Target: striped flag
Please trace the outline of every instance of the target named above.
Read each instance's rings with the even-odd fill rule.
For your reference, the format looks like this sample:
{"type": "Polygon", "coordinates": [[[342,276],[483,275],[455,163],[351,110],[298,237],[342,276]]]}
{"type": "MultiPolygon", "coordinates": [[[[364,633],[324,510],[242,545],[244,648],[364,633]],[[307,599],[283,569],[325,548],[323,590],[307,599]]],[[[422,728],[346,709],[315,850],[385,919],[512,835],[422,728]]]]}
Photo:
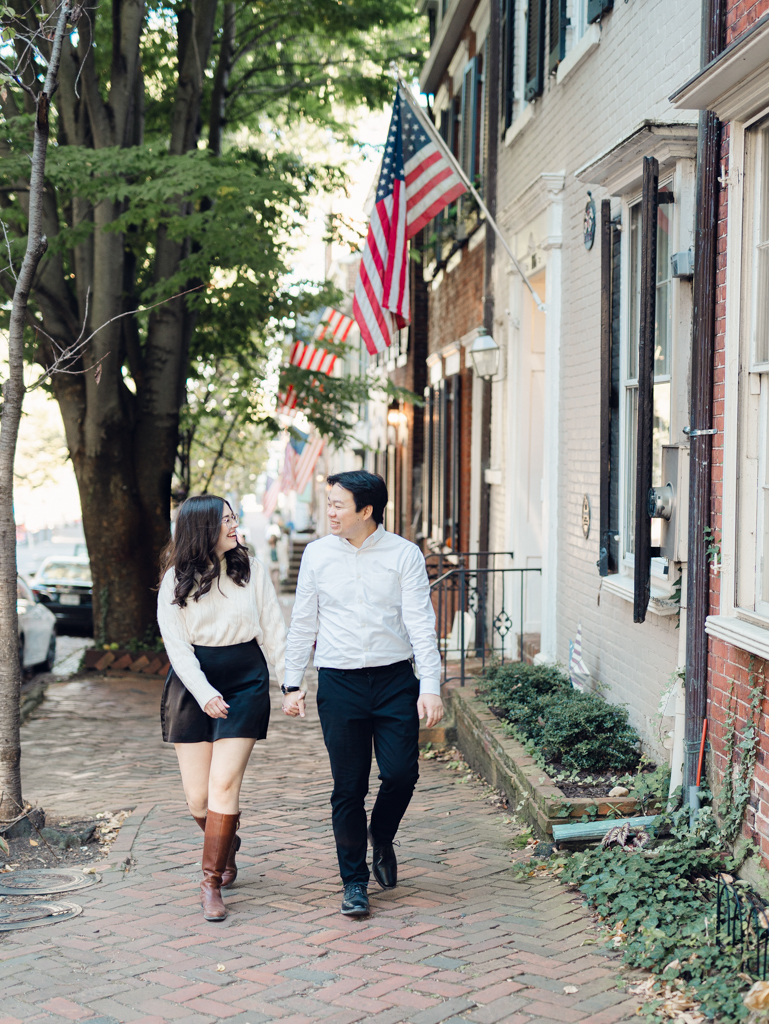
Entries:
{"type": "Polygon", "coordinates": [[[300,368],[328,374],[332,372],[336,363],[336,355],[324,349],[296,340],[293,345],[289,357],[289,363],[300,368]]]}
{"type": "Polygon", "coordinates": [[[369,353],[373,355],[389,346],[395,329],[403,327],[410,321],[407,243],[422,227],[467,189],[454,169],[444,144],[434,140],[420,122],[420,116],[400,86],[397,91],[376,194],[376,203],[371,219],[354,293],[353,312],[369,353]]]}
{"type": "Polygon", "coordinates": [[[295,487],[295,474],[298,456],[294,442],[289,442],[286,447],[282,471],[280,477],[275,480],[265,495],[263,502],[263,513],[269,518],[276,508],[279,493],[286,493],[295,487]]]}
{"type": "Polygon", "coordinates": [[[296,409],[298,395],[293,385],[289,385],[284,392],[279,392],[277,396],[276,414],[289,415],[293,415],[296,409]]]}
{"type": "Polygon", "coordinates": [[[354,322],[353,318],[344,314],[332,307],[326,307],[317,326],[313,335],[313,340],[331,340],[338,343],[345,342],[354,322]]]}
{"type": "Polygon", "coordinates": [[[316,437],[305,443],[297,460],[294,470],[294,481],[293,488],[299,495],[303,492],[309,481],[324,447],[324,442],[322,438],[316,437]]]}

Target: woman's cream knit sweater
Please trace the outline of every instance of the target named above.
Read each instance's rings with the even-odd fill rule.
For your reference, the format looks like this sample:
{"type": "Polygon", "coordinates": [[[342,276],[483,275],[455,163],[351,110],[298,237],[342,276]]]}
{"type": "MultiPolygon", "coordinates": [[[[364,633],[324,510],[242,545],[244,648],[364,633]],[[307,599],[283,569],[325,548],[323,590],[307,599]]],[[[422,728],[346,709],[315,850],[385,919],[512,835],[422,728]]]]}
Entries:
{"type": "Polygon", "coordinates": [[[171,568],[165,575],[158,594],[158,622],[170,662],[177,675],[202,708],[219,693],[207,680],[194,653],[193,645],[222,647],[256,640],[275,669],[279,685],[283,683],[285,665],[286,627],[275,590],[267,572],[258,560],[251,558],[251,578],[244,587],[238,586],[226,573],[226,563],[222,563],[219,580],[197,602],[188,597],[185,608],[173,604],[175,575],[171,568]]]}

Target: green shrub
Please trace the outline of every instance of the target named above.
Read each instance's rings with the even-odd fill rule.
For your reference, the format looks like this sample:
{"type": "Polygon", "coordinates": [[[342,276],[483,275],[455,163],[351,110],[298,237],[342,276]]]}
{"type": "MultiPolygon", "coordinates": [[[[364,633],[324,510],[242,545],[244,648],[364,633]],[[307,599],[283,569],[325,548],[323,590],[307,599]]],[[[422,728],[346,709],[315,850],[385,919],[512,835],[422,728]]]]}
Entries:
{"type": "Polygon", "coordinates": [[[629,770],[637,765],[639,758],[639,736],[629,723],[626,708],[610,704],[596,695],[573,690],[569,692],[552,694],[544,699],[541,717],[545,724],[541,726],[537,741],[548,761],[561,763],[570,768],[593,772],[629,770]]]}
{"type": "Polygon", "coordinates": [[[479,692],[485,701],[496,713],[539,747],[548,761],[560,763],[577,770],[593,772],[625,771],[635,767],[639,759],[639,737],[628,721],[626,708],[609,704],[600,696],[575,690],[562,669],[551,665],[530,665],[520,662],[510,662],[503,665],[490,665],[479,683],[479,692]]]}

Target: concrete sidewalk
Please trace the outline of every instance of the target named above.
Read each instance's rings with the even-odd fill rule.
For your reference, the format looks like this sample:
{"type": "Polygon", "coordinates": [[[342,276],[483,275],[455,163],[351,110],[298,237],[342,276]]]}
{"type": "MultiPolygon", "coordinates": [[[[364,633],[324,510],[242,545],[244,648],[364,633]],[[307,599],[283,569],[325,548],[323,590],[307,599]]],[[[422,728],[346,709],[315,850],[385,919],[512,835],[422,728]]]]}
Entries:
{"type": "Polygon", "coordinates": [[[202,921],[197,892],[202,836],[186,812],[173,749],[161,743],[158,716],[160,683],[138,677],[94,678],[51,685],[47,702],[23,731],[25,798],[65,813],[136,808],[124,825],[100,884],[70,897],[85,908],[81,917],[44,927],[0,934],[0,1024],[77,1021],[205,1024],[221,1020],[236,1024],[376,1021],[380,1024],[575,1022],[610,1024],[632,1018],[639,1002],[617,988],[618,962],[599,951],[588,916],[577,899],[551,878],[516,881],[511,871],[511,827],[481,785],[434,761],[421,762],[421,779],[400,835],[400,886],[386,893],[371,885],[373,917],[360,923],[339,915],[340,889],[330,821],[330,772],[312,699],[306,722],[284,720],[276,694],[269,738],[256,746],[244,785],[240,876],[226,898],[230,915],[222,925],[202,921]]]}

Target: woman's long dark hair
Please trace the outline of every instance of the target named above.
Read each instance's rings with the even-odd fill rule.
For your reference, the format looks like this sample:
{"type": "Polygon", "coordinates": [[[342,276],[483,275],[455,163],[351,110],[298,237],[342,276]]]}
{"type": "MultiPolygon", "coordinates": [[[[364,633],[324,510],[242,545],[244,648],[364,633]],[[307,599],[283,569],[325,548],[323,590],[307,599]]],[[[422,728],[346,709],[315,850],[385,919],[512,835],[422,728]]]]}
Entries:
{"type": "MultiPolygon", "coordinates": [[[[220,536],[221,524],[226,510],[232,512],[230,505],[223,498],[212,495],[189,496],[180,506],[172,539],[164,553],[161,570],[161,582],[168,569],[174,569],[176,578],[173,603],[184,608],[189,597],[196,602],[211,589],[212,584],[220,578],[220,564],[215,548],[220,536]]],[[[250,578],[250,562],[246,548],[238,542],[237,547],[225,553],[227,575],[239,586],[245,586],[250,578]]]]}

